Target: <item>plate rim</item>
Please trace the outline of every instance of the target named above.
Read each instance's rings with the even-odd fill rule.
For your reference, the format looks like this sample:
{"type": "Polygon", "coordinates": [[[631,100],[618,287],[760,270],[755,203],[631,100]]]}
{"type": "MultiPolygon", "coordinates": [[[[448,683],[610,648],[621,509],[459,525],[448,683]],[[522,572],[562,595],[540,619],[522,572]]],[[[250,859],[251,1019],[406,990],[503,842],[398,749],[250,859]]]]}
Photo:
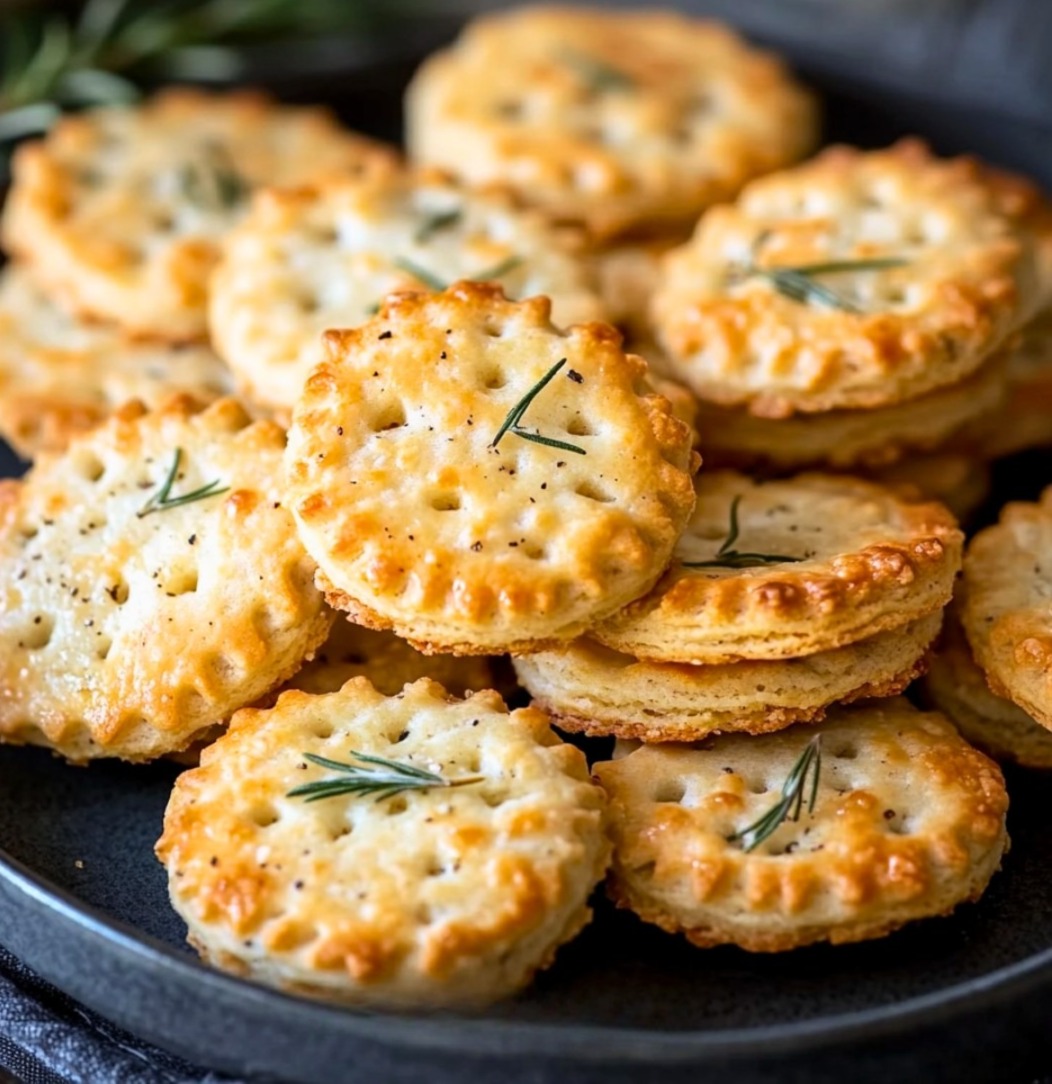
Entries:
{"type": "MultiPolygon", "coordinates": [[[[1039,985],[1052,983],[1052,947],[974,978],[888,1005],[793,1022],[701,1032],[576,1023],[561,1025],[545,1022],[479,1018],[448,1013],[381,1012],[336,1005],[297,996],[214,969],[148,933],[85,902],[0,848],[0,882],[23,897],[25,904],[73,927],[77,934],[132,960],[137,966],[174,975],[178,980],[198,982],[203,997],[212,988],[236,1000],[247,1000],[276,1019],[302,1013],[349,1038],[366,1038],[384,1045],[420,1051],[461,1052],[467,1043],[479,1056],[535,1056],[538,1050],[583,1064],[599,1065],[612,1062],[680,1064],[755,1059],[758,1050],[771,1057],[838,1047],[895,1034],[901,1041],[906,1031],[949,1023],[958,1017],[1022,997],[1039,985]]],[[[105,1006],[66,991],[109,1020],[105,1006]]],[[[45,978],[63,990],[63,983],[45,974],[45,978]]]]}

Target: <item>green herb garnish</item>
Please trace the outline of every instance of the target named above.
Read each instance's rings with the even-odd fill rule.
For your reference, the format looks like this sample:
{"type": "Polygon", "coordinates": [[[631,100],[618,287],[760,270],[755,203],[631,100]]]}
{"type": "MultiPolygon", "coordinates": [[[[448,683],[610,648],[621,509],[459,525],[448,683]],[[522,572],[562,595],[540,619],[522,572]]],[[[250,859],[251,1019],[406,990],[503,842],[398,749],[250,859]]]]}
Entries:
{"type": "Polygon", "coordinates": [[[462,211],[458,207],[448,211],[434,213],[424,219],[414,235],[414,242],[419,243],[426,243],[433,235],[458,223],[462,217],[462,211]]]}
{"type": "Polygon", "coordinates": [[[241,71],[245,62],[237,50],[249,45],[280,41],[282,49],[309,55],[324,35],[353,30],[391,14],[396,0],[316,0],[307,4],[301,0],[186,0],[157,4],[134,0],[87,0],[76,15],[52,11],[40,15],[40,5],[16,5],[21,9],[0,16],[0,143],[47,131],[66,109],[121,104],[139,97],[138,81],[230,79],[241,71]]]}
{"type": "Polygon", "coordinates": [[[313,764],[340,773],[337,777],[299,785],[286,793],[288,797],[300,797],[310,802],[346,795],[370,795],[379,801],[406,791],[458,787],[480,782],[485,777],[477,775],[449,779],[440,774],[403,761],[397,761],[352,750],[350,754],[358,763],[341,762],[306,752],[303,758],[313,764]]]}
{"type": "MultiPolygon", "coordinates": [[[[411,275],[435,292],[446,290],[450,285],[439,278],[427,269],[404,257],[398,257],[393,261],[395,266],[411,275]]],[[[513,255],[490,268],[470,276],[471,281],[485,281],[495,279],[507,273],[522,263],[522,257],[513,255]]]]}
{"type": "Polygon", "coordinates": [[[174,497],[170,495],[177,476],[182,456],[182,448],[176,448],[171,466],[166,477],[159,490],[151,496],[137,513],[137,518],[142,518],[152,513],[184,505],[227,492],[230,487],[224,486],[218,479],[189,493],[174,497]]]}
{"type": "Polygon", "coordinates": [[[746,828],[729,837],[729,842],[739,842],[746,853],[751,852],[770,837],[785,820],[799,821],[802,811],[807,777],[812,776],[808,804],[808,813],[814,813],[821,770],[821,736],[817,735],[809,742],[789,773],[782,787],[780,800],[766,813],[746,828]]]}
{"type": "Polygon", "coordinates": [[[562,59],[577,71],[587,84],[590,91],[596,93],[603,93],[609,91],[629,91],[635,89],[636,83],[634,79],[621,70],[590,54],[571,48],[564,48],[561,53],[562,59]]]}
{"type": "Polygon", "coordinates": [[[522,429],[520,423],[526,411],[537,396],[551,381],[566,364],[567,359],[563,358],[552,367],[509,411],[496,435],[489,445],[493,448],[497,447],[502,438],[509,432],[525,440],[551,447],[583,455],[587,454],[586,450],[576,445],[546,437],[539,433],[522,429]]]}
{"type": "Polygon", "coordinates": [[[189,201],[206,210],[229,210],[243,202],[251,191],[251,186],[233,165],[225,149],[217,144],[208,144],[199,157],[185,163],[179,171],[179,183],[181,192],[189,201]]]}
{"type": "Polygon", "coordinates": [[[855,314],[862,314],[861,309],[835,290],[816,280],[817,276],[852,272],[884,270],[904,266],[907,261],[896,258],[875,258],[855,260],[835,261],[790,267],[763,268],[752,265],[745,270],[745,277],[763,277],[782,295],[801,304],[815,304],[855,314]]]}
{"type": "Polygon", "coordinates": [[[803,558],[794,556],[753,552],[742,552],[733,548],[740,534],[738,510],[743,496],[739,495],[732,500],[730,508],[730,521],[727,535],[717,552],[716,558],[711,560],[681,562],[682,567],[693,568],[725,567],[734,568],[757,567],[772,564],[801,562],[803,558]]]}

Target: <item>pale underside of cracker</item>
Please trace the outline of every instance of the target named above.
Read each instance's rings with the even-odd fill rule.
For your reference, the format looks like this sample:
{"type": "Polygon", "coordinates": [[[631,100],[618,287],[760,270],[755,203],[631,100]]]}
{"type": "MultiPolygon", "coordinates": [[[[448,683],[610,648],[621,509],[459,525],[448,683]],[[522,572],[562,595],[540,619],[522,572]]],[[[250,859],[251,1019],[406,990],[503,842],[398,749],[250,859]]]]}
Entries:
{"type": "Polygon", "coordinates": [[[321,333],[331,328],[350,328],[366,323],[389,293],[470,279],[497,280],[512,297],[550,296],[555,320],[560,326],[602,318],[604,310],[583,260],[576,253],[574,236],[552,227],[540,214],[517,208],[505,192],[467,192],[440,175],[408,173],[262,193],[245,223],[229,237],[211,288],[210,322],[217,349],[230,362],[247,397],[266,406],[291,410],[318,358],[321,333]]]}
{"type": "Polygon", "coordinates": [[[433,55],[419,70],[407,94],[407,144],[414,160],[452,170],[471,184],[502,182],[562,220],[583,222],[597,238],[607,238],[634,230],[663,229],[690,221],[704,207],[733,195],[745,181],[802,157],[817,140],[817,111],[812,97],[795,84],[776,58],[750,48],[726,28],[668,12],[613,12],[575,8],[531,8],[477,19],[452,48],[433,55]]]}
{"type": "Polygon", "coordinates": [[[1052,618],[1047,601],[1052,593],[1052,489],[1046,489],[1037,503],[1009,503],[1002,511],[999,523],[985,529],[973,538],[966,553],[959,610],[961,621],[975,659],[994,694],[1009,699],[1041,725],[1052,730],[1052,618]]]}
{"type": "Polygon", "coordinates": [[[1012,762],[1029,768],[1052,769],[1052,734],[1009,700],[996,696],[989,688],[982,672],[972,658],[970,649],[955,616],[947,621],[936,650],[932,655],[928,672],[924,680],[924,690],[931,704],[950,718],[964,738],[997,760],[1012,762]]]}
{"type": "Polygon", "coordinates": [[[299,184],[333,173],[346,175],[391,170],[397,158],[392,150],[341,128],[325,110],[279,107],[260,95],[245,92],[223,95],[181,89],[162,92],[142,105],[104,108],[60,120],[43,140],[24,144],[14,156],[12,185],[2,222],[5,247],[29,265],[46,288],[80,312],[114,321],[135,335],[177,341],[205,338],[208,277],[217,259],[220,240],[244,213],[250,189],[262,184],[299,184]]]}
{"type": "Polygon", "coordinates": [[[435,683],[424,679],[387,699],[360,677],[335,694],[322,697],[289,691],[271,711],[244,711],[235,716],[228,735],[203,753],[201,768],[180,776],[169,804],[158,855],[168,868],[172,903],[188,923],[191,941],[212,963],[293,992],[362,1004],[441,1007],[480,1003],[514,993],[591,919],[586,900],[609,862],[601,791],[589,781],[583,754],[557,740],[542,713],[530,708],[510,714],[493,691],[456,701],[435,683]],[[335,777],[335,772],[306,762],[305,752],[348,763],[356,752],[418,766],[451,780],[476,779],[468,785],[411,790],[376,800],[375,795],[338,796],[311,803],[287,793],[295,786],[335,777]]]}
{"type": "Polygon", "coordinates": [[[794,729],[762,738],[729,736],[698,746],[647,746],[594,769],[610,798],[615,857],[608,888],[615,901],[670,932],[680,932],[699,947],[733,943],[753,952],[783,951],[819,941],[842,943],[880,937],[913,920],[943,914],[981,895],[1006,849],[1005,815],[1009,801],[997,766],[965,742],[942,715],[919,713],[902,699],[837,712],[818,728],[794,729]],[[784,822],[750,853],[735,836],[766,814],[779,799],[781,786],[810,739],[821,734],[821,767],[814,811],[808,812],[809,778],[801,818],[784,822]]]}
{"type": "Polygon", "coordinates": [[[253,422],[233,400],[222,400],[205,409],[179,398],[153,414],[132,403],[99,429],[75,439],[64,454],[40,460],[24,481],[3,483],[0,537],[0,740],[47,745],[73,761],[109,756],[142,761],[185,748],[202,732],[289,678],[326,637],[331,619],[313,582],[314,565],[303,550],[278,489],[284,433],[270,422],[253,422]],[[179,450],[167,507],[156,504],[179,450]],[[204,489],[198,500],[178,500],[204,489]]]}
{"type": "Polygon", "coordinates": [[[544,652],[514,660],[519,680],[564,731],[657,742],[697,741],[714,733],[771,733],[797,723],[818,723],[834,704],[897,695],[925,670],[927,652],[939,631],[942,613],[936,613],[908,625],[841,648],[794,659],[697,666],[642,662],[584,639],[559,652],[544,652]]]}
{"type": "Polygon", "coordinates": [[[743,408],[731,409],[700,401],[697,421],[702,455],[707,466],[729,466],[787,471],[802,468],[881,469],[908,458],[917,453],[937,450],[980,419],[996,414],[1008,400],[1009,386],[1004,358],[984,364],[975,374],[958,383],[903,402],[867,410],[839,410],[816,414],[802,414],[776,419],[758,417],[743,408]]]}
{"type": "Polygon", "coordinates": [[[649,384],[643,360],[622,353],[619,334],[604,324],[586,324],[561,332],[550,323],[546,298],[507,302],[497,286],[461,282],[444,293],[392,295],[377,318],[358,330],[327,335],[328,358],[312,373],[296,412],[287,455],[290,502],[330,603],[367,627],[390,628],[426,653],[484,654],[531,650],[569,639],[649,588],[659,575],[693,506],[691,432],[649,384]],[[493,443],[516,406],[534,389],[538,391],[518,423],[493,443]],[[573,446],[553,448],[522,437],[521,432],[573,446]]]}
{"type": "Polygon", "coordinates": [[[731,471],[702,472],[697,480],[698,504],[675,552],[673,564],[651,592],[595,628],[591,635],[611,648],[654,661],[718,663],[747,659],[790,658],[843,646],[939,610],[949,601],[961,558],[962,536],[951,514],[939,504],[917,502],[880,485],[844,475],[812,474],[761,482],[731,471]],[[769,558],[750,567],[699,567],[717,561],[730,532],[731,512],[736,503],[739,533],[730,550],[769,558]]]}
{"type": "Polygon", "coordinates": [[[386,695],[396,695],[405,685],[425,677],[438,682],[453,695],[462,696],[469,692],[494,688],[494,676],[488,658],[476,656],[425,655],[391,632],[379,631],[352,624],[342,614],[337,616],[328,639],[285,687],[318,695],[336,692],[352,677],[367,677],[376,689],[386,695]]]}
{"type": "Polygon", "coordinates": [[[675,364],[675,374],[703,398],[728,407],[743,406],[762,417],[886,406],[962,381],[1047,302],[1052,284],[1049,273],[1047,208],[1035,188],[966,159],[937,160],[919,142],[907,141],[877,153],[834,147],[805,165],[752,183],[733,206],[716,207],[703,218],[691,242],[667,255],[651,313],[657,339],[675,364]],[[835,299],[799,300],[780,291],[768,273],[781,269],[877,259],[897,261],[896,266],[845,270],[810,278],[835,299]]]}
{"type": "Polygon", "coordinates": [[[173,346],[132,341],[110,326],[90,323],[68,313],[46,298],[23,268],[9,266],[0,281],[0,433],[24,459],[64,449],[72,437],[99,424],[133,398],[156,408],[176,394],[187,394],[201,401],[210,401],[231,393],[231,383],[226,367],[207,346],[173,346]]]}

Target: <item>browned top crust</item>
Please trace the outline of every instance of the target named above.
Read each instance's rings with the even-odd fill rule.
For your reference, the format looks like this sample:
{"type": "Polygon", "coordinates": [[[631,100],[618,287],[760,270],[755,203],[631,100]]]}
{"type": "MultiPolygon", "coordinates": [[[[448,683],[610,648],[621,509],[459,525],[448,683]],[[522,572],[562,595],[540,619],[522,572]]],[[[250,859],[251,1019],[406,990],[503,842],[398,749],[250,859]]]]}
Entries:
{"type": "Polygon", "coordinates": [[[243,214],[251,189],[260,184],[295,185],[333,174],[349,175],[390,170],[398,158],[391,149],[343,129],[325,109],[281,107],[255,91],[219,95],[182,88],[163,91],[140,105],[100,108],[60,120],[44,139],[21,145],[13,160],[11,189],[2,224],[4,246],[31,265],[37,278],[78,312],[114,321],[136,335],[179,341],[205,338],[208,281],[222,236],[243,214]]]}
{"type": "Polygon", "coordinates": [[[417,646],[469,654],[533,649],[574,636],[648,589],[661,573],[693,507],[691,432],[648,383],[645,362],[622,351],[619,333],[605,324],[583,324],[562,331],[551,324],[547,298],[510,302],[495,284],[459,283],[442,293],[392,295],[378,317],[356,330],[327,333],[327,357],[312,373],[295,414],[287,453],[289,498],[306,547],[317,558],[329,600],[364,624],[392,628],[417,646]],[[521,417],[521,430],[582,449],[544,446],[510,431],[493,444],[510,412],[549,373],[554,375],[521,417]]]}
{"type": "Polygon", "coordinates": [[[326,637],[332,619],[313,583],[314,566],[301,545],[279,490],[284,432],[271,422],[253,421],[235,401],[225,398],[204,409],[184,397],[153,412],[131,403],[100,428],[76,438],[63,454],[40,459],[24,480],[0,483],[0,740],[49,745],[73,761],[108,756],[142,761],[186,748],[200,731],[226,720],[234,710],[258,699],[289,677],[326,637]],[[155,504],[170,474],[169,506],[155,504]],[[198,499],[180,501],[204,489],[198,499]]]}
{"type": "Polygon", "coordinates": [[[476,18],[452,47],[431,56],[417,73],[406,98],[409,153],[420,162],[449,169],[472,184],[503,182],[562,220],[582,222],[599,238],[637,229],[663,227],[694,218],[702,208],[732,196],[749,179],[797,160],[810,150],[817,138],[817,110],[813,97],[795,83],[777,58],[750,47],[726,27],[668,11],[608,11],[597,7],[533,6],[476,18]]]}
{"type": "Polygon", "coordinates": [[[168,869],[171,897],[199,949],[212,961],[292,991],[362,1003],[444,1007],[505,997],[525,984],[591,918],[586,899],[608,863],[603,792],[589,780],[584,755],[555,737],[544,714],[533,708],[510,712],[493,690],[459,701],[425,678],[386,699],[361,676],[329,696],[287,691],[270,711],[246,710],[235,715],[228,734],[202,753],[201,767],[179,776],[156,851],[168,869]],[[309,803],[288,793],[300,784],[338,778],[338,773],[306,760],[305,753],[349,763],[356,753],[381,757],[474,784],[411,790],[378,799],[376,794],[340,795],[309,803]]]}
{"type": "Polygon", "coordinates": [[[764,483],[729,470],[700,474],[696,510],[676,549],[672,566],[651,592],[594,628],[591,635],[606,645],[640,658],[672,662],[719,663],[745,659],[790,658],[841,646],[904,624],[944,606],[952,595],[954,578],[960,567],[963,537],[952,515],[939,503],[913,501],[888,487],[851,477],[813,473],[764,483]],[[713,561],[729,532],[732,505],[736,499],[740,534],[731,548],[739,552],[800,558],[796,562],[775,561],[750,567],[691,567],[691,563],[713,561]]]}
{"type": "Polygon", "coordinates": [[[962,623],[978,665],[985,673],[988,684],[995,694],[1011,700],[1044,726],[1052,730],[1052,616],[1048,601],[1052,593],[1052,486],[1044,491],[1039,501],[1010,503],[1003,509],[998,523],[978,533],[969,545],[965,559],[960,610],[962,623]]]}
{"type": "Polygon", "coordinates": [[[714,208],[703,217],[691,242],[668,255],[651,310],[657,336],[682,378],[703,398],[770,417],[843,408],[869,408],[901,401],[958,381],[977,368],[1005,338],[1047,304],[1052,290],[1050,207],[1032,184],[966,158],[938,159],[918,140],[905,140],[883,151],[868,152],[842,146],[830,148],[806,164],[750,183],[735,204],[714,208]],[[834,293],[840,303],[799,300],[783,295],[762,271],[874,259],[902,260],[901,266],[820,274],[811,279],[834,293]]]}
{"type": "Polygon", "coordinates": [[[817,729],[796,727],[763,737],[728,735],[694,746],[646,746],[594,769],[610,798],[615,848],[612,889],[615,899],[668,930],[682,930],[698,946],[733,943],[753,951],[780,951],[823,939],[837,943],[882,935],[914,918],[943,913],[961,901],[978,896],[997,867],[1006,845],[1005,821],[1008,799],[998,767],[959,737],[944,716],[919,712],[902,699],[832,713],[817,729]],[[787,820],[750,853],[734,837],[775,805],[786,777],[815,733],[821,733],[822,764],[813,814],[805,807],[798,822],[787,820]]]}

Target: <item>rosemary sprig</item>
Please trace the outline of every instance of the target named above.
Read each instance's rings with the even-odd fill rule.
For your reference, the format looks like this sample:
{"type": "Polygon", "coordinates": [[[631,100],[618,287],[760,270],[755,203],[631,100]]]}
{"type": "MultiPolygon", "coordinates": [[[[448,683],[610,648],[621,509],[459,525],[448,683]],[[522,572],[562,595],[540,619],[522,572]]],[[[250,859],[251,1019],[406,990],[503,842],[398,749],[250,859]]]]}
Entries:
{"type": "Polygon", "coordinates": [[[874,258],[869,259],[834,261],[787,267],[762,268],[752,265],[745,270],[745,277],[762,277],[772,284],[778,292],[789,299],[802,304],[816,304],[854,314],[861,314],[862,310],[838,292],[823,283],[816,281],[816,276],[854,272],[883,270],[904,266],[907,261],[897,258],[874,258]]]}
{"type": "Polygon", "coordinates": [[[739,842],[746,853],[751,852],[770,837],[785,820],[797,822],[801,817],[808,775],[811,779],[808,807],[809,814],[814,812],[821,770],[821,735],[816,735],[808,744],[788,774],[782,786],[781,799],[766,813],[744,829],[730,836],[728,842],[739,842]]]}
{"type": "Polygon", "coordinates": [[[629,91],[635,89],[636,81],[624,72],[592,55],[573,48],[567,47],[562,50],[560,55],[567,64],[574,68],[587,84],[590,91],[594,93],[603,93],[609,91],[629,91]]]}
{"type": "Polygon", "coordinates": [[[167,475],[159,490],[151,496],[137,513],[137,518],[143,518],[149,514],[184,505],[227,492],[230,487],[222,485],[218,479],[189,493],[174,497],[170,495],[177,476],[182,456],[182,448],[175,448],[172,463],[167,475]]]}
{"type": "Polygon", "coordinates": [[[542,434],[522,429],[520,423],[526,411],[535,399],[566,364],[567,359],[563,358],[549,369],[547,373],[528,390],[525,394],[509,411],[497,433],[491,442],[490,447],[496,448],[503,437],[509,432],[525,440],[577,454],[586,455],[586,450],[576,445],[543,436],[542,434]]]}
{"type": "Polygon", "coordinates": [[[742,495],[738,495],[731,501],[728,533],[718,551],[715,559],[703,561],[693,561],[681,562],[682,567],[693,568],[725,567],[734,568],[758,567],[770,564],[801,562],[804,558],[779,554],[768,554],[748,551],[742,552],[733,548],[739,536],[740,531],[738,510],[742,499],[742,495]]]}
{"type": "Polygon", "coordinates": [[[224,148],[218,144],[209,144],[199,156],[185,163],[179,171],[179,184],[183,195],[191,202],[202,208],[212,210],[230,210],[244,201],[251,190],[251,185],[236,169],[224,148]]]}
{"type": "Polygon", "coordinates": [[[414,242],[422,244],[430,240],[433,235],[457,224],[462,217],[462,211],[458,207],[447,211],[434,213],[424,219],[414,235],[414,242]]]}
{"type": "MultiPolygon", "coordinates": [[[[430,289],[436,291],[442,291],[448,288],[449,284],[445,282],[427,269],[404,257],[397,257],[393,262],[395,266],[411,275],[430,289]]],[[[498,278],[512,270],[523,262],[520,256],[514,255],[508,257],[499,263],[489,268],[471,275],[471,281],[488,281],[498,278]]]]}
{"type": "Polygon", "coordinates": [[[343,762],[305,752],[303,758],[313,764],[339,773],[338,777],[302,784],[287,792],[287,797],[300,797],[310,802],[346,795],[373,795],[377,802],[408,790],[422,790],[464,786],[482,781],[484,776],[476,775],[449,779],[440,774],[403,761],[397,761],[352,750],[350,754],[358,763],[343,762]]]}
{"type": "Polygon", "coordinates": [[[293,45],[337,31],[354,29],[387,12],[379,0],[315,0],[309,4],[299,0],[183,0],[162,4],[147,4],[132,0],[87,0],[78,17],[57,13],[43,19],[32,11],[15,11],[0,20],[0,143],[46,131],[67,108],[124,103],[138,97],[137,79],[165,73],[187,79],[236,74],[242,64],[236,50],[248,44],[277,40],[293,45]]]}

